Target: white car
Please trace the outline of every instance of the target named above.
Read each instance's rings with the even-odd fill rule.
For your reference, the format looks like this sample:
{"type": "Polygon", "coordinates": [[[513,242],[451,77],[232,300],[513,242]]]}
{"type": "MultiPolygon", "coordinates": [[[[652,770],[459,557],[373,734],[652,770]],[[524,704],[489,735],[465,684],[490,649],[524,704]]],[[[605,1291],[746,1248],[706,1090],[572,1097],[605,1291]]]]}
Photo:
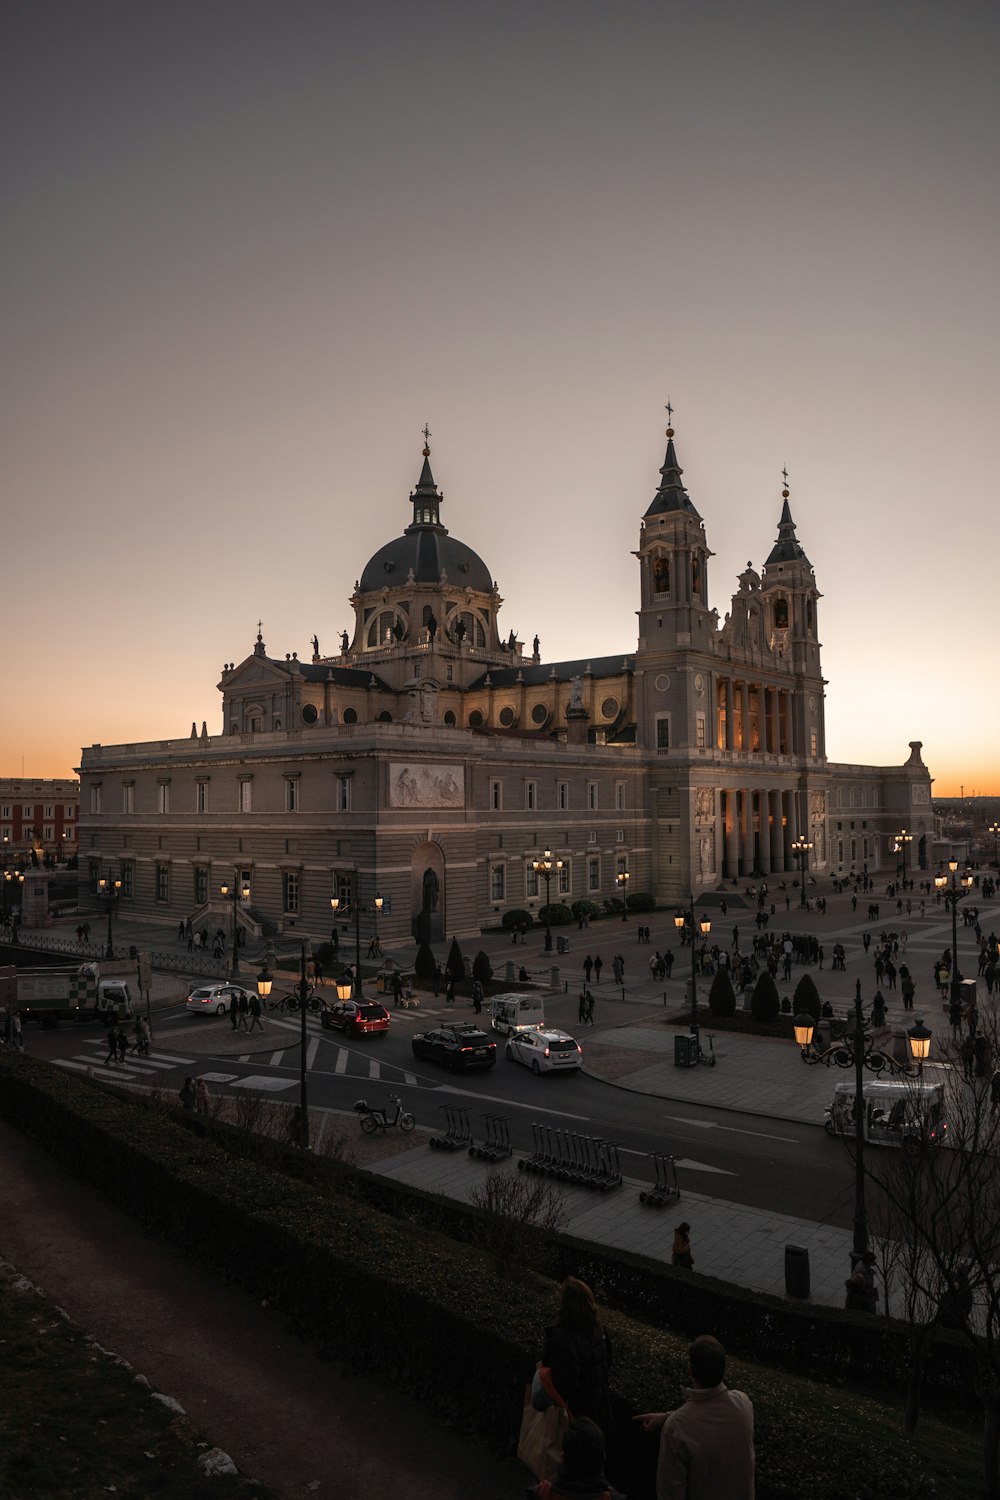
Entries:
{"type": "Polygon", "coordinates": [[[190,994],[186,1002],[186,1009],[202,1014],[214,1014],[220,1016],[229,1012],[234,994],[237,998],[245,993],[249,1004],[250,993],[239,986],[229,984],[223,985],[215,984],[196,987],[190,994]]]}
{"type": "Polygon", "coordinates": [[[546,1071],[578,1071],[582,1066],[582,1048],[572,1036],[562,1030],[534,1030],[514,1033],[505,1044],[505,1054],[508,1060],[518,1062],[530,1067],[536,1076],[546,1071]]]}

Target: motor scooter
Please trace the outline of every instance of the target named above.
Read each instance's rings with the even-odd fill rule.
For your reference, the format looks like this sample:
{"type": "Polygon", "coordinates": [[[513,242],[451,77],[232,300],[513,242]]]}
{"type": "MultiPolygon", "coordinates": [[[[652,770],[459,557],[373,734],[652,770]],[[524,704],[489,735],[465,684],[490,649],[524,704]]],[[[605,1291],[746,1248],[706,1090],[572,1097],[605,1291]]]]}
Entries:
{"type": "Polygon", "coordinates": [[[390,1093],[390,1103],[395,1105],[395,1112],[390,1115],[387,1107],[371,1107],[366,1100],[358,1100],[353,1107],[360,1117],[359,1121],[362,1131],[367,1134],[397,1126],[404,1132],[412,1131],[415,1126],[415,1119],[412,1113],[403,1111],[400,1097],[390,1093]]]}

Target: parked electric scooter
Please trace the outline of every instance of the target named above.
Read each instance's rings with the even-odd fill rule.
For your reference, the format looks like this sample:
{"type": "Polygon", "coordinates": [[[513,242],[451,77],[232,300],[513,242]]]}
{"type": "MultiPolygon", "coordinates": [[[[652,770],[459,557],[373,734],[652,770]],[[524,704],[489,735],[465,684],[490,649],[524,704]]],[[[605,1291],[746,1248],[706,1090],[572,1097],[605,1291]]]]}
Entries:
{"type": "Polygon", "coordinates": [[[415,1119],[412,1113],[404,1112],[399,1096],[390,1094],[390,1103],[396,1106],[394,1114],[390,1115],[386,1107],[372,1107],[364,1100],[357,1101],[354,1105],[354,1109],[360,1116],[359,1122],[364,1133],[370,1134],[379,1129],[384,1130],[397,1126],[404,1132],[412,1131],[415,1126],[415,1119]]]}

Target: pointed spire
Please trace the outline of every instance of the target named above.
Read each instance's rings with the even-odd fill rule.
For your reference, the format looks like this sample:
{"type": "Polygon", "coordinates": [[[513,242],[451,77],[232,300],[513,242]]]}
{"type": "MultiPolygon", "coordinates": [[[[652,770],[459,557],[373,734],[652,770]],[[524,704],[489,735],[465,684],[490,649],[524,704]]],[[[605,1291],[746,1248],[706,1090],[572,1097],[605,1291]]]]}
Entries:
{"type": "Polygon", "coordinates": [[[430,454],[429,439],[431,435],[429,428],[426,423],[422,431],[424,445],[422,450],[423,466],[415,489],[411,492],[410,500],[413,505],[413,520],[410,527],[441,526],[439,508],[442,497],[437,488],[429,462],[430,454]]]}
{"type": "Polygon", "coordinates": [[[808,564],[808,559],[796,536],[796,530],[791,513],[789,503],[788,472],[786,467],[782,469],[783,487],[781,492],[783,503],[778,528],[778,537],[767,559],[767,564],[799,560],[808,564]]]}
{"type": "MultiPolygon", "coordinates": [[[[666,429],[667,445],[664,463],[660,470],[661,483],[644,517],[648,517],[669,512],[684,511],[701,520],[681,481],[682,470],[678,462],[674,445],[674,430],[671,424],[666,429]]],[[[669,401],[665,408],[671,418],[673,409],[669,401]]]]}

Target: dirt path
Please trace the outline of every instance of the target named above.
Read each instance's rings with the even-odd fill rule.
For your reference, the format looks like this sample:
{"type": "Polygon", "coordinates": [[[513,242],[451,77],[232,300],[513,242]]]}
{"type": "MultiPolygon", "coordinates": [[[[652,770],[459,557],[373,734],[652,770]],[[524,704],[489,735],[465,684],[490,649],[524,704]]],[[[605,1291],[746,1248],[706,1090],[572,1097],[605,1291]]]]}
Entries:
{"type": "Polygon", "coordinates": [[[461,1500],[521,1500],[527,1476],[517,1461],[500,1461],[470,1441],[452,1434],[384,1382],[363,1381],[341,1365],[322,1363],[285,1331],[280,1319],[154,1238],[88,1188],[68,1177],[44,1152],[0,1122],[0,1251],[105,1347],[123,1356],[159,1390],[174,1397],[244,1473],[273,1485],[286,1500],[368,1500],[386,1494],[398,1500],[461,1500]]]}

